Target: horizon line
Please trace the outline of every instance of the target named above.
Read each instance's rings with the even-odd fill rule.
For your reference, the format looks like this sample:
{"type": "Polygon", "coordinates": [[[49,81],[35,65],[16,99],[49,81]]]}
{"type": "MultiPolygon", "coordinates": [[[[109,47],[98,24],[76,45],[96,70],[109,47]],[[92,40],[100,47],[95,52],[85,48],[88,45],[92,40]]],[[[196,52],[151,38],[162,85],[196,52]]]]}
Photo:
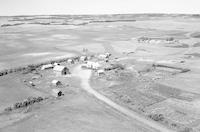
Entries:
{"type": "Polygon", "coordinates": [[[79,15],[84,16],[94,16],[109,15],[151,15],[149,14],[156,15],[199,15],[200,17],[200,12],[199,14],[197,13],[104,13],[100,14],[102,13],[96,14],[61,14],[57,13],[59,14],[28,14],[24,15],[26,14],[18,15],[0,15],[0,17],[21,17],[25,16],[23,17],[28,16],[81,16],[79,15]]]}

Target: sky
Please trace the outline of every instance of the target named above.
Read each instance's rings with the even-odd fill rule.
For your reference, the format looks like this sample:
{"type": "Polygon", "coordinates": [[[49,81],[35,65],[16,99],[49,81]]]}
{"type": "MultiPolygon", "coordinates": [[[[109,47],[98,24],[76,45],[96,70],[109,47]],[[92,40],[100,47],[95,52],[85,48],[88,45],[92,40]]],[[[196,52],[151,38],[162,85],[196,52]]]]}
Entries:
{"type": "Polygon", "coordinates": [[[21,15],[39,15],[62,14],[119,14],[140,13],[177,13],[196,14],[200,14],[200,0],[0,0],[0,16],[21,15]]]}

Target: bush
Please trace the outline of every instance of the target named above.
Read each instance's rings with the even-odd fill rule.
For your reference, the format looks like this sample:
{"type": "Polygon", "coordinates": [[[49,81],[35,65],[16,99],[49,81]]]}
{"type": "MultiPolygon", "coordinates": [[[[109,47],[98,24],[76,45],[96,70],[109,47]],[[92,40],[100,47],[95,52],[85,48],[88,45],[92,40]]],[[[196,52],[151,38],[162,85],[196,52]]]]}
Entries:
{"type": "Polygon", "coordinates": [[[178,132],[192,132],[193,131],[192,128],[191,128],[186,127],[182,130],[178,132]]]}
{"type": "Polygon", "coordinates": [[[172,37],[168,37],[170,38],[166,38],[166,41],[172,41],[176,40],[172,37]]]}
{"type": "Polygon", "coordinates": [[[24,105],[20,102],[18,102],[14,104],[14,108],[17,109],[22,107],[24,105]]]}
{"type": "Polygon", "coordinates": [[[43,98],[42,97],[38,97],[39,102],[43,100],[43,98]]]}
{"type": "Polygon", "coordinates": [[[22,105],[23,103],[22,107],[25,107],[29,105],[30,103],[30,102],[26,100],[24,101],[23,101],[22,105]]]}
{"type": "Polygon", "coordinates": [[[177,127],[177,124],[176,123],[172,123],[171,126],[173,127],[177,127]]]}
{"type": "Polygon", "coordinates": [[[7,111],[12,111],[14,109],[18,109],[24,107],[26,107],[33,104],[37,102],[40,102],[44,100],[44,98],[40,97],[35,98],[37,97],[28,97],[27,99],[22,102],[18,102],[13,105],[13,107],[9,107],[4,110],[7,111]]]}
{"type": "Polygon", "coordinates": [[[153,119],[155,121],[164,121],[164,117],[163,114],[153,114],[149,115],[149,118],[153,119]]]}
{"type": "Polygon", "coordinates": [[[4,109],[4,111],[8,112],[12,111],[12,107],[8,107],[4,109]]]}

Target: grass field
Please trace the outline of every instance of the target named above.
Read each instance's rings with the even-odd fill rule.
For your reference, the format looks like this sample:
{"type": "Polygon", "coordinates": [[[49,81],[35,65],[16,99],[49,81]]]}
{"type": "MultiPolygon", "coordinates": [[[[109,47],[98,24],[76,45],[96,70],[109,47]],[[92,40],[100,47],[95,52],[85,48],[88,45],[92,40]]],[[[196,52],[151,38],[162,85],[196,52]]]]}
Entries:
{"type": "MultiPolygon", "coordinates": [[[[128,72],[122,73],[109,72],[101,78],[94,75],[91,81],[92,86],[105,95],[122,105],[140,113],[145,116],[156,114],[163,114],[166,120],[159,122],[177,131],[187,127],[199,131],[200,109],[199,104],[200,92],[199,88],[200,82],[200,63],[199,59],[200,53],[200,40],[199,36],[200,24],[199,26],[200,18],[189,15],[167,15],[163,14],[157,15],[149,14],[142,14],[140,15],[124,15],[80,16],[24,16],[0,17],[0,70],[42,62],[48,60],[74,56],[83,54],[83,49],[86,48],[89,52],[94,54],[108,52],[112,54],[112,58],[119,58],[115,60],[127,66],[128,72]],[[152,70],[151,65],[155,63],[157,64],[171,65],[190,69],[190,72],[176,74],[160,69],[152,70]],[[162,41],[140,42],[137,40],[142,37],[153,38],[164,40],[171,37],[177,41],[169,42],[162,41]],[[139,76],[134,72],[139,72],[141,76],[139,76]],[[119,78],[119,74],[122,74],[122,78],[119,78]]],[[[1,130],[6,132],[15,130],[19,132],[30,130],[31,131],[61,131],[67,128],[71,131],[131,131],[135,130],[140,132],[147,131],[146,127],[143,130],[140,124],[129,122],[130,120],[96,100],[89,96],[80,89],[80,80],[76,78],[59,77],[55,76],[51,69],[40,72],[44,77],[33,81],[37,85],[37,89],[31,88],[24,84],[23,79],[31,79],[35,74],[30,73],[25,75],[21,73],[14,73],[0,77],[0,110],[16,102],[21,101],[30,96],[50,96],[49,92],[52,88],[49,83],[54,79],[59,79],[65,84],[62,88],[67,95],[59,100],[48,101],[43,104],[37,104],[32,107],[32,111],[30,115],[11,115],[11,117],[0,116],[0,123],[6,119],[9,123],[9,119],[16,122],[10,127],[0,126],[1,130]],[[18,121],[18,116],[24,117],[23,118],[18,121]]],[[[70,65],[62,63],[72,69],[75,65],[70,65]]]]}

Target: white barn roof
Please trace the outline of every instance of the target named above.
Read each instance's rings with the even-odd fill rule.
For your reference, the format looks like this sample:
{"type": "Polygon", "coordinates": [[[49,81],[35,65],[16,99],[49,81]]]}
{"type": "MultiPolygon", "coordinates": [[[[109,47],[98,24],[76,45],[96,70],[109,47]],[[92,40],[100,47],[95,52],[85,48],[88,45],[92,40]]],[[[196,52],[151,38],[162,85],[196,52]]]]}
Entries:
{"type": "Polygon", "coordinates": [[[44,65],[41,67],[41,71],[42,70],[50,68],[53,68],[53,65],[51,64],[46,64],[48,65],[44,65]]]}
{"type": "Polygon", "coordinates": [[[61,82],[57,80],[53,80],[52,83],[55,84],[61,82]]]}
{"type": "Polygon", "coordinates": [[[53,70],[56,71],[60,71],[60,72],[64,70],[65,68],[68,69],[66,66],[62,66],[58,65],[54,67],[53,70]]]}

